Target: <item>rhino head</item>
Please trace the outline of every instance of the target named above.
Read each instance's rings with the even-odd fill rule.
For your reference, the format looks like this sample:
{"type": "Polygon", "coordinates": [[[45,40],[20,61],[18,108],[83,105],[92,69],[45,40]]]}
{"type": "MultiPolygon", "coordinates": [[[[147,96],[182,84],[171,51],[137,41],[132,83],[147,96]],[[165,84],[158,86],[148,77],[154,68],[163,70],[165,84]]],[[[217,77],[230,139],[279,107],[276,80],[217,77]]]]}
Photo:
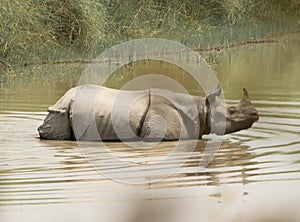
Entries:
{"type": "Polygon", "coordinates": [[[219,85],[218,87],[209,94],[206,98],[207,116],[208,116],[207,121],[208,129],[209,127],[208,133],[214,133],[220,135],[231,133],[241,130],[250,128],[253,124],[255,122],[260,118],[257,111],[251,102],[246,88],[243,89],[243,95],[244,93],[242,100],[238,104],[232,105],[225,104],[219,97],[221,93],[221,89],[219,85]]]}

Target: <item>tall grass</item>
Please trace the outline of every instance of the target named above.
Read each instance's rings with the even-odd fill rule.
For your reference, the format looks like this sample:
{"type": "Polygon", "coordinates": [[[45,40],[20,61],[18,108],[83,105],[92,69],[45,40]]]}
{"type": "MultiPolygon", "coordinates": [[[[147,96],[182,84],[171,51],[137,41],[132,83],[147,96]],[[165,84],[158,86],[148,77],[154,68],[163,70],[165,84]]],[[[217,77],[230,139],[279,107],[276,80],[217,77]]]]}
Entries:
{"type": "Polygon", "coordinates": [[[282,24],[289,18],[294,17],[295,27],[300,27],[300,0],[188,0],[184,1],[178,0],[74,0],[1,0],[0,11],[0,64],[22,65],[42,61],[50,61],[64,59],[70,59],[98,53],[102,50],[120,42],[136,38],[151,37],[165,38],[179,41],[192,46],[196,44],[216,45],[235,40],[239,41],[250,36],[258,37],[265,34],[267,29],[264,27],[256,32],[257,24],[266,22],[270,26],[279,28],[278,24],[282,24]]]}
{"type": "Polygon", "coordinates": [[[43,53],[54,56],[63,52],[71,53],[75,50],[85,50],[98,44],[104,39],[105,14],[105,10],[100,3],[92,0],[78,0],[74,1],[70,0],[18,0],[14,1],[8,0],[1,0],[0,13],[1,18],[0,27],[0,58],[10,63],[17,63],[22,60],[25,63],[31,61],[38,60],[43,57],[43,53]]]}

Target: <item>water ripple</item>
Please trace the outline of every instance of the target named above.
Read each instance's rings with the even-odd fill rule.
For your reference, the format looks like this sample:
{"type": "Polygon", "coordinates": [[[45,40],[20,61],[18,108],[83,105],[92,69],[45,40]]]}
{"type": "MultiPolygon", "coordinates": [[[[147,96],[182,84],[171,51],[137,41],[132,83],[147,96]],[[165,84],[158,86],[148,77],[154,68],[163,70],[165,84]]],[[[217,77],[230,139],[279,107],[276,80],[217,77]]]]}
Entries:
{"type": "MultiPolygon", "coordinates": [[[[176,142],[166,142],[161,144],[153,150],[136,150],[121,143],[105,143],[113,155],[123,161],[129,163],[127,167],[117,165],[108,158],[99,157],[98,152],[90,153],[96,163],[102,163],[97,166],[91,166],[89,161],[84,158],[76,142],[72,141],[40,141],[37,137],[36,129],[46,114],[45,112],[7,112],[0,113],[0,140],[1,144],[0,155],[0,205],[29,204],[43,204],[64,203],[77,201],[86,202],[111,199],[111,194],[116,186],[120,189],[126,189],[127,185],[114,182],[100,174],[104,172],[114,175],[116,179],[120,179],[144,177],[145,171],[151,171],[151,176],[161,176],[161,169],[171,169],[177,166],[178,161],[184,161],[187,157],[185,152],[179,152],[170,159],[161,161],[169,153],[176,142]]],[[[251,129],[225,136],[220,149],[209,166],[203,170],[199,166],[199,162],[203,157],[203,153],[207,140],[198,141],[196,148],[192,154],[181,167],[173,174],[159,182],[139,186],[144,189],[149,187],[153,190],[176,189],[182,187],[192,190],[192,187],[211,186],[219,186],[223,184],[244,184],[259,183],[269,181],[281,181],[300,180],[300,152],[299,148],[300,140],[300,121],[299,102],[291,102],[287,103],[275,101],[254,101],[262,118],[251,129]]]]}

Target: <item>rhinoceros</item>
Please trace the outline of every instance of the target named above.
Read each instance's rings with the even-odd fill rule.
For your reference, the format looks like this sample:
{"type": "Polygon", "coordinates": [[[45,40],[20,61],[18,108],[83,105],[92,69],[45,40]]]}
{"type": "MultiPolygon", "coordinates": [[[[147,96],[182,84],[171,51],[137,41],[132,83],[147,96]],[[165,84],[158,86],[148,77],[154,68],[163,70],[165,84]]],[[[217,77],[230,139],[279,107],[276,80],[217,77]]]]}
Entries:
{"type": "Polygon", "coordinates": [[[39,134],[41,139],[60,140],[106,141],[148,139],[172,140],[187,139],[201,139],[203,135],[213,133],[218,135],[222,135],[250,128],[259,118],[258,112],[250,101],[247,90],[243,89],[244,96],[238,104],[234,105],[226,105],[220,97],[221,93],[220,85],[205,97],[195,96],[171,91],[163,89],[149,89],[138,91],[134,91],[118,90],[95,85],[81,85],[73,88],[66,92],[64,96],[58,100],[56,104],[48,109],[48,114],[43,123],[38,129],[39,134]]]}

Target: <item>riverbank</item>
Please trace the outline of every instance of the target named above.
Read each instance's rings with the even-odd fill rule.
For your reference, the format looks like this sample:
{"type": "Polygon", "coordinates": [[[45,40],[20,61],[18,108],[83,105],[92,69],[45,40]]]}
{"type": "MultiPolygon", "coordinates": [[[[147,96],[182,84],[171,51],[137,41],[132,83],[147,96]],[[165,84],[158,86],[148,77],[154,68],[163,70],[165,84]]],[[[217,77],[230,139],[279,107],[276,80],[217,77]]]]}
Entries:
{"type": "Polygon", "coordinates": [[[124,3],[119,0],[109,1],[82,0],[76,1],[67,0],[63,1],[51,0],[44,1],[20,0],[14,1],[4,0],[0,12],[2,20],[0,27],[0,70],[36,64],[65,62],[70,64],[74,61],[90,60],[107,48],[122,42],[134,39],[151,37],[171,39],[182,43],[198,51],[212,51],[229,48],[242,44],[255,44],[261,41],[273,41],[273,36],[288,32],[296,32],[300,30],[300,3],[296,0],[276,1],[234,0],[230,1],[220,0],[201,1],[201,2],[191,0],[182,2],[177,0],[128,1],[124,3]]]}

